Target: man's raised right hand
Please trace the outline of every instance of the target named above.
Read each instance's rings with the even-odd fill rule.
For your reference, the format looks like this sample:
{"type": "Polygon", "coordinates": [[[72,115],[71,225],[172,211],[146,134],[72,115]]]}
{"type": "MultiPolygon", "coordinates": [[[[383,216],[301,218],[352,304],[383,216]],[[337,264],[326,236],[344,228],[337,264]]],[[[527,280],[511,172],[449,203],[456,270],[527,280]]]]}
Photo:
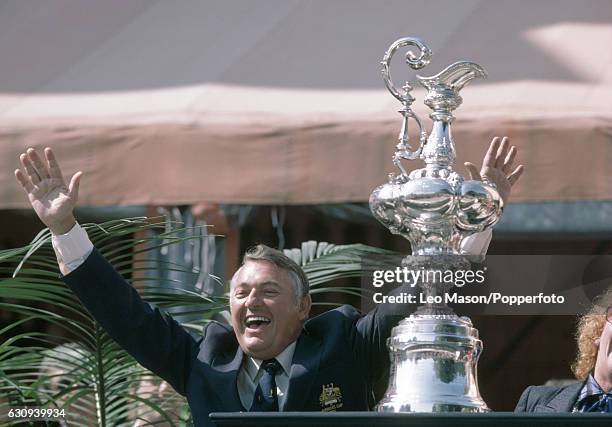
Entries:
{"type": "Polygon", "coordinates": [[[44,151],[46,162],[43,161],[35,149],[29,148],[26,153],[20,154],[20,159],[23,170],[15,169],[15,176],[26,192],[32,206],[40,219],[55,235],[64,234],[71,230],[76,223],[73,213],[78,197],[79,184],[83,173],[79,171],[73,175],[68,186],[67,185],[51,148],[47,147],[44,151]]]}

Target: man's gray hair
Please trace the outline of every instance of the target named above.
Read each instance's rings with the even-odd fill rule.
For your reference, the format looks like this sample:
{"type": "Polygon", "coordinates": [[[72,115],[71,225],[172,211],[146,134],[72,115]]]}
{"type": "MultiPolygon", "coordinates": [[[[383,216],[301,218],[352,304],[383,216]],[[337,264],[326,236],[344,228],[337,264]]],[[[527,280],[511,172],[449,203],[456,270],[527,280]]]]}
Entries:
{"type": "Polygon", "coordinates": [[[301,267],[291,259],[282,253],[282,252],[262,244],[252,247],[245,252],[241,265],[244,265],[248,261],[267,261],[288,272],[292,280],[296,298],[298,302],[304,297],[309,294],[309,286],[307,277],[301,267]]]}

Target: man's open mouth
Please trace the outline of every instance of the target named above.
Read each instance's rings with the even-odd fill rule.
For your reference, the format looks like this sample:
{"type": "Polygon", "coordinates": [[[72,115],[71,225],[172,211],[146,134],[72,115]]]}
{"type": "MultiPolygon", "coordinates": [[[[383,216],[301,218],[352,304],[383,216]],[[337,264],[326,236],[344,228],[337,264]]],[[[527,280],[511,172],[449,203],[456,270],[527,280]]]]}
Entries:
{"type": "Polygon", "coordinates": [[[259,328],[268,324],[271,323],[271,319],[268,318],[263,316],[247,316],[244,322],[246,327],[249,328],[259,328]]]}

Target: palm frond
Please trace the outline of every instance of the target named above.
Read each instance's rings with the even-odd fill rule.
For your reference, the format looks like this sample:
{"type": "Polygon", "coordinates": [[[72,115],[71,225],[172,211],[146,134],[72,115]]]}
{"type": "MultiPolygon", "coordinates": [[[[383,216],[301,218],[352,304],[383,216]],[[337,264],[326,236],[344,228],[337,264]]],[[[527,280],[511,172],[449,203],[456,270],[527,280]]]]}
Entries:
{"type": "MultiPolygon", "coordinates": [[[[325,242],[307,241],[302,243],[301,248],[287,249],[283,251],[286,255],[302,267],[309,281],[311,294],[337,293],[359,297],[363,297],[363,289],[357,284],[350,286],[339,286],[331,287],[323,285],[338,279],[349,278],[361,278],[364,270],[363,261],[366,257],[382,255],[394,255],[394,252],[362,244],[335,245],[325,242]]],[[[325,302],[317,302],[316,305],[339,305],[333,303],[325,302]]]]}
{"type": "MultiPolygon", "coordinates": [[[[0,309],[18,314],[20,318],[0,331],[3,336],[21,329],[28,322],[36,321],[49,325],[51,332],[25,332],[14,334],[0,345],[0,414],[6,414],[8,407],[38,406],[49,408],[65,408],[69,425],[98,426],[132,425],[139,419],[152,423],[165,422],[171,425],[185,424],[185,400],[150,372],[143,368],[108,336],[89,315],[69,289],[61,282],[55,256],[50,244],[51,236],[48,230],[42,230],[27,247],[0,251],[0,273],[5,279],[0,280],[0,309]]],[[[183,266],[158,263],[141,263],[137,269],[132,266],[134,253],[146,253],[164,246],[182,243],[191,238],[182,236],[184,229],[179,226],[159,234],[137,239],[133,237],[165,226],[145,218],[129,218],[84,226],[94,244],[103,255],[136,287],[140,289],[144,300],[165,308],[180,307],[188,309],[180,315],[197,313],[201,320],[188,322],[189,330],[200,332],[202,323],[227,307],[226,298],[204,296],[195,289],[190,290],[169,286],[161,276],[167,271],[186,272],[183,266]]]]}

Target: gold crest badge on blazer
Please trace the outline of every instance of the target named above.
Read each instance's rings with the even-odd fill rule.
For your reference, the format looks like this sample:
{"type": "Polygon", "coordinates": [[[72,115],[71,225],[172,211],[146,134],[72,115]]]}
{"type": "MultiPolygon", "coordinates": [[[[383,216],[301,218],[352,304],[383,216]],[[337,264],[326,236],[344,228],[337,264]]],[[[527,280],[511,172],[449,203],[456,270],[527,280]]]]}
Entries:
{"type": "Polygon", "coordinates": [[[319,400],[321,406],[321,410],[325,412],[331,411],[335,411],[343,406],[342,399],[342,393],[339,387],[336,386],[332,383],[322,385],[322,391],[320,395],[319,400]]]}

